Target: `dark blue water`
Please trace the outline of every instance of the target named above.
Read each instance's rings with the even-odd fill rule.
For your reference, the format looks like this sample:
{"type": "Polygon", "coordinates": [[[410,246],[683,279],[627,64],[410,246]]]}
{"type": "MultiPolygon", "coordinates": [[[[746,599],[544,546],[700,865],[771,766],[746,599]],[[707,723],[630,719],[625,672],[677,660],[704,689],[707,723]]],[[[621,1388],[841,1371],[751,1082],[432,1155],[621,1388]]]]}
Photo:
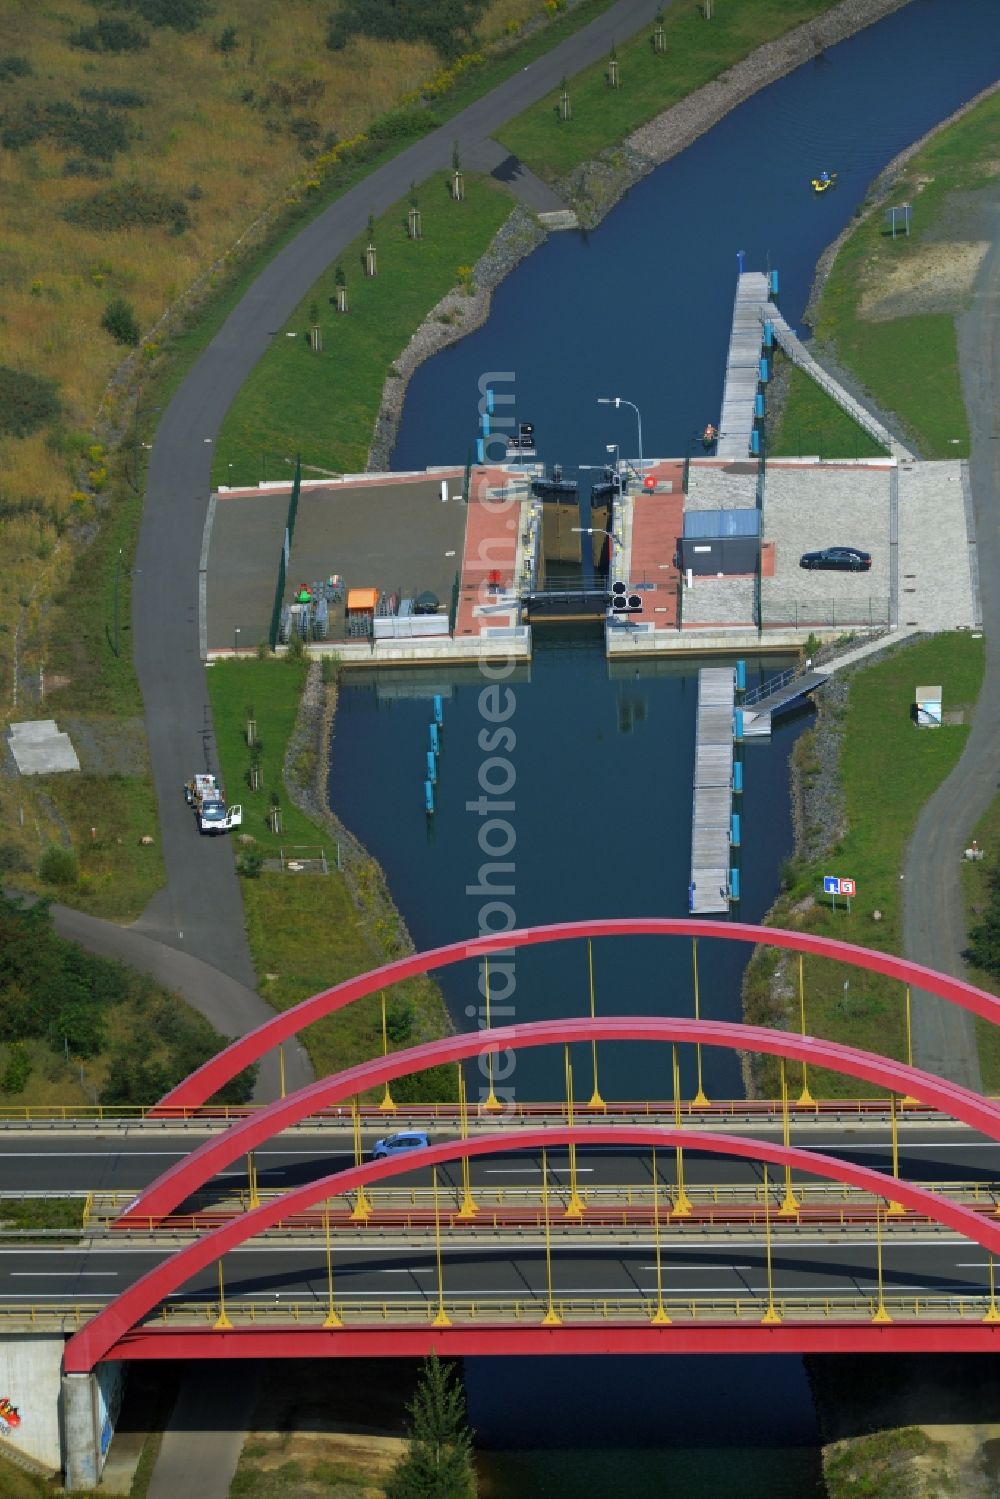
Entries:
{"type": "Polygon", "coordinates": [[[555,234],[498,289],[488,324],[419,369],[409,388],[393,465],[416,469],[430,463],[463,462],[477,430],[478,381],[485,371],[514,371],[517,415],[536,422],[541,455],[568,466],[605,461],[605,443],[620,441],[630,455],[637,453],[634,412],[596,407],[599,394],[624,395],[641,408],[645,454],[682,455],[691,434],[718,420],[738,250],[745,249],[747,269],[779,269],[782,312],[794,327],[802,316],[817,257],[851,217],[873,177],[891,158],[1000,75],[1000,7],[995,0],[913,0],[903,10],[836,47],[741,105],[694,145],[640,183],[594,232],[555,234]],[[811,193],[809,180],[822,168],[838,172],[838,187],[820,198],[811,193]]]}
{"type": "MultiPolygon", "coordinates": [[[[482,715],[484,680],[475,669],[412,674],[404,697],[376,671],[363,681],[350,672],[341,690],[330,779],[331,802],[382,865],[418,949],[478,934],[484,907],[501,881],[511,888],[499,894],[511,913],[485,920],[498,929],[599,916],[682,915],[687,911],[697,663],[632,663],[609,671],[601,630],[587,636],[553,627],[536,629],[532,668],[511,678],[509,770],[489,769],[479,735],[492,731],[482,715]],[[498,862],[480,849],[484,815],[466,808],[481,801],[483,784],[506,785],[502,818],[511,831],[501,835],[509,870],[480,879],[480,866],[498,862]],[[446,694],[436,816],[427,824],[422,791],[432,691],[443,688],[446,694]],[[357,794],[362,787],[378,787],[377,795],[357,794]]],[[[790,724],[745,752],[741,917],[756,921],[773,901],[780,862],[791,849],[786,762],[798,726],[790,724]]],[[[594,952],[596,1007],[602,1014],[693,1013],[692,957],[689,943],[642,938],[597,943],[594,952]]],[[[581,1014],[588,1003],[587,949],[579,943],[520,951],[514,965],[515,989],[493,1023],[581,1014]]],[[[668,1054],[622,1044],[601,1048],[601,1091],[609,1098],[666,1097],[669,1093],[668,1054]]],[[[701,943],[699,962],[703,1014],[739,1020],[739,977],[748,952],[738,944],[701,943]]],[[[540,1050],[520,1053],[508,1084],[522,1101],[562,1095],[562,1057],[540,1050]]],[[[457,1025],[468,1029],[467,1005],[479,1006],[476,966],[466,963],[439,975],[457,1025]]],[[[705,1052],[705,1075],[716,1096],[742,1096],[739,1072],[732,1053],[705,1052]]],[[[590,1051],[581,1048],[576,1092],[590,1094],[590,1051]]],[[[751,663],[752,676],[775,665],[751,663]]],[[[470,1076],[470,1096],[478,1097],[478,1079],[470,1076]]]]}
{"type": "MultiPolygon", "coordinates": [[[[621,394],[641,407],[645,455],[684,454],[691,435],[718,416],[738,248],[751,268],[779,268],[783,311],[793,325],[800,319],[818,254],[848,220],[872,178],[889,159],[1000,73],[1000,4],[995,0],[913,0],[908,7],[766,90],[637,187],[595,232],[554,236],[500,287],[485,327],[422,367],[411,384],[393,463],[402,469],[464,459],[476,431],[480,376],[512,371],[518,418],[536,421],[543,458],[567,465],[603,462],[608,441],[636,453],[634,414],[596,407],[597,395],[621,394]],[[815,199],[808,182],[822,167],[840,174],[836,191],[815,199]]],[[[466,1381],[488,1499],[682,1493],[689,1499],[789,1497],[821,1493],[816,1424],[801,1363],[793,1359],[650,1359],[469,1360],[466,1381]]],[[[683,914],[688,861],[695,669],[610,674],[599,647],[538,634],[530,682],[515,679],[514,906],[519,925],[596,914],[683,914]]],[[[478,868],[477,817],[463,805],[477,794],[480,679],[423,677],[401,688],[449,687],[438,813],[429,842],[420,799],[429,705],[348,677],[342,691],[330,782],[332,804],[379,858],[419,948],[474,932],[480,903],[465,893],[478,868]]],[[[785,763],[797,728],[792,724],[746,755],[742,916],[753,920],[770,903],[790,840],[785,763]]],[[[690,952],[646,942],[597,948],[598,1010],[691,1012],[690,952]]],[[[578,1012],[586,1001],[585,956],[568,949],[518,959],[514,1019],[578,1012]]],[[[665,1092],[662,1060],[621,1047],[602,1052],[601,1089],[609,1096],[665,1092]]],[[[703,1009],[707,1013],[737,1017],[739,965],[735,948],[713,954],[703,944],[703,1009]]],[[[514,1080],[519,1098],[551,1093],[559,1080],[541,1056],[520,1056],[514,1080]]],[[[461,1024],[466,1006],[480,1004],[473,975],[452,969],[445,992],[461,1024]]],[[[707,1054],[708,1088],[718,1095],[739,1090],[732,1060],[707,1054]]],[[[578,1097],[590,1091],[587,1053],[575,1058],[578,1097]]]]}

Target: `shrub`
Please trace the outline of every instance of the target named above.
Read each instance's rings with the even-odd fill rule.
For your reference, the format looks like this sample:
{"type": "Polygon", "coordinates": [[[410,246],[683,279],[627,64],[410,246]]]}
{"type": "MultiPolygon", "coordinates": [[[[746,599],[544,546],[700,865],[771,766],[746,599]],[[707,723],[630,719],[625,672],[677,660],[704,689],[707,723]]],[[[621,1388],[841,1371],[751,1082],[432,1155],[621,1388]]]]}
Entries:
{"type": "Polygon", "coordinates": [[[23,438],[58,416],[60,408],[55,383],[45,378],[0,365],[0,433],[23,438]]]}
{"type": "Polygon", "coordinates": [[[471,41],[473,27],[485,8],[485,0],[402,0],[396,4],[386,4],[384,0],[344,0],[342,7],[331,20],[326,43],[333,50],[341,50],[353,36],[364,35],[378,40],[427,42],[446,58],[456,58],[471,41]]]}
{"type": "Polygon", "coordinates": [[[74,849],[51,843],[43,852],[39,866],[39,877],[46,883],[67,887],[77,884],[79,877],[79,870],[77,858],[74,849]]]}
{"type": "Polygon", "coordinates": [[[235,25],[228,25],[213,42],[214,49],[224,55],[229,55],[239,47],[238,33],[235,25]]]}
{"type": "Polygon", "coordinates": [[[115,17],[102,17],[94,24],[83,28],[69,36],[70,45],[84,50],[117,54],[140,51],[149,46],[149,38],[147,33],[123,19],[115,17]]]}
{"type": "Polygon", "coordinates": [[[212,14],[212,8],[207,0],[114,0],[119,9],[126,9],[137,14],[150,25],[158,27],[169,27],[180,32],[191,32],[197,29],[203,20],[212,14]]]}
{"type": "Polygon", "coordinates": [[[140,337],[140,330],[132,305],[123,298],[113,298],[107,305],[101,319],[101,325],[118,343],[133,347],[138,345],[140,337]]]}
{"type": "Polygon", "coordinates": [[[0,872],[4,873],[13,872],[20,872],[30,868],[30,862],[23,850],[16,844],[0,844],[0,872]]]}
{"type": "Polygon", "coordinates": [[[5,148],[12,151],[21,150],[43,137],[50,138],[59,149],[81,152],[87,156],[108,162],[127,147],[130,137],[128,122],[125,116],[110,111],[102,106],[92,110],[81,109],[68,101],[54,101],[40,107],[30,100],[20,110],[3,113],[0,137],[5,148]]]}
{"type": "Polygon", "coordinates": [[[10,1049],[3,1072],[0,1076],[0,1087],[6,1094],[20,1094],[24,1089],[32,1070],[32,1061],[27,1049],[22,1043],[15,1043],[10,1049]]]}
{"type": "Polygon", "coordinates": [[[188,228],[190,219],[188,206],[184,201],[134,181],[116,184],[65,210],[65,218],[86,228],[109,232],[121,228],[167,226],[177,235],[188,228]]]}
{"type": "Polygon", "coordinates": [[[263,849],[258,845],[250,845],[245,848],[238,861],[237,867],[240,874],[248,878],[258,878],[262,870],[265,856],[263,849]]]}
{"type": "Polygon", "coordinates": [[[412,1035],[415,1011],[412,1002],[404,997],[393,1001],[388,1005],[386,1015],[386,1031],[388,1039],[395,1045],[400,1046],[406,1043],[412,1035]]]}
{"type": "Polygon", "coordinates": [[[87,177],[93,179],[108,178],[112,176],[112,170],[106,165],[86,158],[74,157],[66,160],[63,167],[64,175],[68,177],[87,177]]]}
{"type": "Polygon", "coordinates": [[[33,71],[30,61],[26,57],[10,54],[0,56],[0,81],[6,82],[18,77],[26,77],[31,75],[33,71]]]}
{"type": "Polygon", "coordinates": [[[97,103],[119,108],[137,108],[145,106],[148,102],[148,96],[130,88],[108,87],[82,87],[80,91],[80,97],[88,102],[97,103]]]}

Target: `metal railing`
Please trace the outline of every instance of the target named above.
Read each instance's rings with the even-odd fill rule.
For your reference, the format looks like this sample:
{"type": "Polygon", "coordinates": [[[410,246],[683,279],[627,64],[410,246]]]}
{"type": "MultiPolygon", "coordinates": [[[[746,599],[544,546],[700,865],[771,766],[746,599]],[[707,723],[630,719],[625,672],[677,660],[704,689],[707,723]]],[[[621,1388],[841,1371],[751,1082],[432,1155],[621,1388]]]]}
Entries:
{"type": "MultiPolygon", "coordinates": [[[[894,1322],[921,1323],[984,1322],[996,1305],[988,1293],[956,1295],[939,1293],[867,1295],[854,1292],[821,1296],[749,1294],[707,1297],[671,1296],[666,1288],[661,1302],[672,1323],[715,1325],[758,1325],[772,1308],[781,1322],[861,1324],[873,1322],[882,1308],[894,1322]]],[[[658,1309],[657,1296],[641,1293],[603,1297],[556,1293],[551,1305],[561,1323],[571,1325],[609,1325],[654,1322],[658,1309]]],[[[288,1298],[241,1302],[225,1297],[225,1316],[234,1327],[273,1329],[276,1333],[293,1328],[322,1328],[331,1310],[326,1298],[288,1298]]],[[[432,1325],[441,1311],[436,1297],[382,1301],[362,1295],[356,1298],[334,1297],[333,1310],[344,1327],[379,1329],[432,1325]]],[[[446,1298],[445,1307],[451,1326],[539,1326],[549,1311],[548,1298],[543,1294],[518,1298],[446,1298]]],[[[0,1303],[0,1333],[23,1328],[74,1331],[103,1309],[104,1303],[0,1303]]],[[[218,1298],[164,1303],[139,1327],[146,1333],[184,1329],[215,1331],[221,1313],[218,1298]]]]}
{"type": "Polygon", "coordinates": [[[867,604],[832,597],[826,600],[792,601],[785,605],[771,602],[765,597],[762,604],[761,629],[785,627],[797,628],[816,627],[844,628],[851,627],[869,629],[882,628],[890,623],[888,600],[869,596],[867,604]]]}
{"type": "MultiPolygon", "coordinates": [[[[685,1182],[683,1211],[679,1211],[676,1187],[663,1181],[654,1193],[652,1184],[595,1187],[578,1185],[574,1204],[569,1182],[547,1183],[548,1214],[554,1229],[568,1219],[595,1228],[648,1228],[658,1209],[660,1221],[703,1230],[779,1226],[841,1228],[870,1226],[880,1215],[885,1232],[902,1223],[943,1232],[935,1219],[911,1210],[885,1215],[884,1198],[840,1184],[793,1181],[787,1201],[780,1186],[766,1190],[761,1182],[706,1184],[685,1182]]],[[[290,1215],[266,1232],[271,1236],[318,1231],[328,1222],[333,1229],[364,1227],[405,1232],[430,1230],[437,1223],[443,1231],[490,1233],[544,1229],[547,1209],[539,1186],[471,1187],[471,1213],[459,1182],[439,1185],[436,1204],[431,1187],[366,1188],[366,1209],[359,1214],[352,1194],[290,1215]]],[[[184,1212],[176,1212],[164,1219],[132,1220],[118,1228],[115,1219],[135,1197],[128,1193],[95,1193],[84,1229],[88,1233],[127,1232],[131,1235],[181,1236],[202,1233],[240,1216],[256,1205],[279,1200],[283,1192],[270,1189],[242,1189],[224,1194],[199,1194],[184,1212]]],[[[928,1191],[987,1215],[995,1215],[1000,1203],[1000,1182],[922,1183],[928,1191]]]]}
{"type": "MultiPolygon", "coordinates": [[[[48,1126],[143,1121],[165,1128],[182,1123],[207,1127],[221,1126],[259,1111],[265,1104],[180,1106],[155,1114],[157,1106],[73,1104],[63,1105],[0,1105],[0,1125],[36,1124],[48,1126]]],[[[682,1117],[696,1120],[734,1120],[781,1117],[782,1107],[780,1099],[733,1099],[700,1104],[692,1100],[681,1100],[682,1117]]],[[[365,1126],[383,1126],[386,1122],[433,1121],[457,1125],[460,1116],[457,1100],[435,1103],[398,1105],[388,1110],[378,1104],[362,1104],[360,1111],[365,1126]]],[[[789,1107],[795,1118],[889,1116],[890,1106],[886,1097],[813,1099],[806,1104],[790,1099],[789,1107]]],[[[674,1120],[674,1103],[667,1100],[604,1101],[595,1109],[584,1103],[574,1103],[574,1120],[578,1123],[609,1118],[674,1120]]],[[[517,1103],[494,1112],[481,1103],[468,1103],[469,1121],[509,1125],[510,1121],[567,1120],[567,1108],[565,1102],[517,1103]]],[[[351,1119],[351,1107],[340,1104],[320,1111],[293,1127],[313,1129],[318,1125],[348,1127],[351,1119]]],[[[900,1102],[900,1117],[915,1113],[946,1119],[937,1109],[900,1102]]]]}

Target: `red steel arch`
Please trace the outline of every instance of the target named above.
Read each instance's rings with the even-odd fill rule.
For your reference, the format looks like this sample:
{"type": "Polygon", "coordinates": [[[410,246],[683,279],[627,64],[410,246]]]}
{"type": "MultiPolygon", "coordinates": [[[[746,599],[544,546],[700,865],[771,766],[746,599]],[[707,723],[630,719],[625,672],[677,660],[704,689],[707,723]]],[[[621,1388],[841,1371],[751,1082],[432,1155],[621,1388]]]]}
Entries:
{"type": "Polygon", "coordinates": [[[827,1067],[873,1083],[947,1113],[1000,1141],[1000,1106],[959,1085],[898,1062],[836,1042],[728,1022],[662,1017],[582,1017],[503,1027],[486,1032],[462,1033],[372,1060],[316,1082],[240,1120],[178,1161],[142,1192],[122,1217],[122,1222],[144,1217],[162,1217],[229,1163],[301,1119],[407,1073],[493,1051],[579,1041],[693,1042],[769,1054],[827,1067]]]}
{"type": "MultiPolygon", "coordinates": [[[[1000,1223],[909,1182],[890,1178],[870,1168],[780,1143],[677,1128],[604,1124],[517,1131],[434,1145],[420,1152],[419,1168],[500,1151],[534,1151],[575,1144],[623,1145],[667,1148],[679,1145],[721,1155],[765,1161],[805,1173],[830,1179],[894,1200],[978,1243],[991,1254],[1000,1253],[1000,1223]]],[[[223,1225],[180,1250],[130,1286],[68,1341],[64,1357],[65,1373],[86,1372],[113,1352],[116,1344],[159,1303],[198,1272],[259,1233],[315,1203],[416,1169],[413,1156],[369,1162],[314,1181],[223,1225]]]]}
{"type": "Polygon", "coordinates": [[[320,1018],[395,983],[461,961],[521,947],[582,938],[657,935],[709,937],[721,940],[758,943],[825,957],[900,980],[914,988],[926,990],[995,1023],[1000,1023],[1000,1000],[970,984],[893,955],[808,933],[751,924],[668,918],[627,918],[590,920],[534,927],[472,939],[409,955],[316,994],[233,1042],[165,1095],[151,1112],[154,1117],[173,1108],[198,1106],[246,1066],[320,1018]]]}

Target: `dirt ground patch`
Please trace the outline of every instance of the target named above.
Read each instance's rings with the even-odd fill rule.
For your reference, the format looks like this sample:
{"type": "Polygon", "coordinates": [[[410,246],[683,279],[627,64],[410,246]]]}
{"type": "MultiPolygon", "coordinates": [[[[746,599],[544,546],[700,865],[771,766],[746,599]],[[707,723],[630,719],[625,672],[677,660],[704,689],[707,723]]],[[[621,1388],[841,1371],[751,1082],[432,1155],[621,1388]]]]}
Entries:
{"type": "Polygon", "coordinates": [[[378,1360],[361,1360],[347,1366],[291,1363],[264,1377],[250,1432],[243,1449],[231,1493],[243,1499],[276,1499],[294,1493],[297,1499],[383,1499],[385,1480],[403,1451],[405,1402],[413,1392],[418,1366],[414,1363],[389,1364],[378,1360]]]}
{"type": "Polygon", "coordinates": [[[874,256],[867,269],[869,285],[861,299],[859,314],[868,321],[886,321],[912,315],[935,313],[953,313],[961,310],[971,293],[982,262],[990,246],[989,241],[927,242],[920,257],[884,264],[874,256]]]}
{"type": "Polygon", "coordinates": [[[82,773],[93,775],[141,776],[148,773],[149,763],[144,721],[141,717],[121,719],[109,716],[62,714],[58,721],[61,729],[69,734],[77,753],[82,773]]]}

